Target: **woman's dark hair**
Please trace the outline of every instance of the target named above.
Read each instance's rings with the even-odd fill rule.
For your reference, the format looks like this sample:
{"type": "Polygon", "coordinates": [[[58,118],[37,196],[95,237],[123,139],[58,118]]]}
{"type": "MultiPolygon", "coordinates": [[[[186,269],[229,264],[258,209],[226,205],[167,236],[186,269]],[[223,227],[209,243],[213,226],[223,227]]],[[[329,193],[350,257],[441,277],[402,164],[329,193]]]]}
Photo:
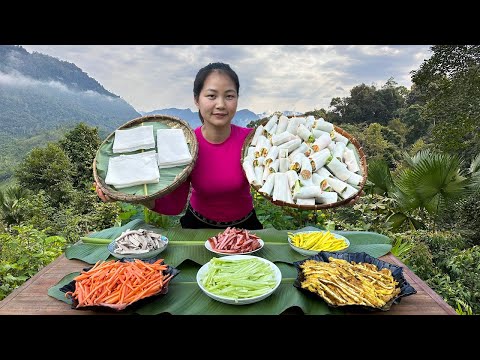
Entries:
{"type": "MultiPolygon", "coordinates": [[[[239,95],[239,89],[240,85],[238,76],[235,71],[231,68],[229,64],[218,62],[214,62],[216,63],[211,63],[204,67],[199,70],[196,76],[194,81],[193,92],[195,100],[198,101],[199,96],[201,91],[204,86],[205,80],[212,72],[216,71],[225,74],[230,77],[235,84],[238,97],[239,95]]],[[[199,116],[202,123],[205,122],[199,110],[199,116]]]]}

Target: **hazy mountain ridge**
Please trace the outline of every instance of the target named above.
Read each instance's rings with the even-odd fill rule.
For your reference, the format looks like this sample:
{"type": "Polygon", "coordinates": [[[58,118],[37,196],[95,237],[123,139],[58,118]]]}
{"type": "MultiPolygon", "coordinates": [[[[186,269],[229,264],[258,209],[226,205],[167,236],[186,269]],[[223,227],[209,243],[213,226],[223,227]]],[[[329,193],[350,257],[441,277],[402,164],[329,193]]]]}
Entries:
{"type": "MultiPolygon", "coordinates": [[[[141,112],[142,116],[152,115],[156,114],[174,116],[182,119],[187,121],[193,129],[201,125],[201,122],[198,116],[198,111],[194,112],[189,109],[167,108],[165,109],[161,109],[155,110],[148,112],[141,112]]],[[[247,109],[237,110],[237,111],[233,119],[232,118],[232,123],[244,127],[252,121],[254,121],[268,117],[272,114],[267,112],[257,114],[247,109]]],[[[302,113],[285,110],[283,114],[287,116],[295,114],[295,115],[299,115],[302,113]]]]}
{"type": "MultiPolygon", "coordinates": [[[[190,109],[167,108],[165,109],[160,109],[144,113],[142,113],[144,116],[157,114],[164,115],[174,116],[187,121],[192,128],[197,128],[195,127],[201,126],[201,122],[198,116],[198,111],[194,112],[190,109]]],[[[232,118],[232,123],[241,126],[246,126],[250,121],[259,119],[258,115],[247,109],[243,109],[237,111],[233,119],[232,118]]]]}
{"type": "Polygon", "coordinates": [[[56,81],[63,84],[72,90],[84,91],[91,90],[103,95],[119,98],[119,96],[108,91],[97,81],[89,76],[74,64],[69,62],[60,60],[54,57],[36,52],[30,53],[21,46],[5,45],[0,46],[0,72],[7,73],[19,73],[29,78],[44,82],[56,81]]]}
{"type": "Polygon", "coordinates": [[[80,122],[111,132],[127,121],[140,116],[138,112],[129,104],[125,100],[103,88],[96,80],[90,77],[75,65],[50,56],[37,53],[30,54],[20,46],[0,45],[0,110],[0,132],[15,138],[27,138],[49,130],[57,129],[61,127],[71,127],[80,122]]]}

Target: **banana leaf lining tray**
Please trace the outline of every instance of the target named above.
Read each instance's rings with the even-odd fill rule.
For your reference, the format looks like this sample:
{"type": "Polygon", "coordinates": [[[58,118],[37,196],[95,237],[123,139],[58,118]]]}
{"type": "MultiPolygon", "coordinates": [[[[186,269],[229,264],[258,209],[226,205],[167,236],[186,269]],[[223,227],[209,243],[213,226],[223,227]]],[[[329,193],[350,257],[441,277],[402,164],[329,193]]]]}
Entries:
{"type": "MultiPolygon", "coordinates": [[[[146,125],[153,125],[154,135],[158,129],[169,129],[180,128],[184,133],[190,153],[192,156],[192,161],[186,165],[160,169],[160,182],[153,184],[147,184],[139,185],[118,189],[105,183],[106,176],[110,157],[120,155],[113,153],[112,149],[115,137],[115,132],[112,132],[102,143],[97,151],[93,164],[93,170],[94,178],[103,192],[109,197],[116,200],[135,203],[149,200],[169,194],[184,182],[192,171],[198,155],[198,143],[195,134],[187,122],[176,117],[164,115],[148,115],[131,120],[117,129],[126,129],[146,125]]],[[[131,154],[142,152],[141,150],[128,153],[131,154]]],[[[156,144],[157,140],[154,136],[156,144]]]]}

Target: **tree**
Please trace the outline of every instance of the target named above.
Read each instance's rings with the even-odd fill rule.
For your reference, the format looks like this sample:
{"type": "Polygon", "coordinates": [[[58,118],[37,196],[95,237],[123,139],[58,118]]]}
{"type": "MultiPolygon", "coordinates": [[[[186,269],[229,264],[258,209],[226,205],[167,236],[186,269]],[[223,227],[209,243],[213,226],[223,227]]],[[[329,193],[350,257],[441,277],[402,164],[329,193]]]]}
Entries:
{"type": "Polygon", "coordinates": [[[338,123],[347,123],[356,124],[364,122],[369,123],[378,123],[385,126],[396,114],[399,109],[404,106],[406,95],[408,91],[404,86],[397,86],[391,77],[384,86],[378,91],[374,85],[370,86],[363,84],[353,87],[350,92],[350,97],[344,98],[332,98],[330,105],[333,108],[331,117],[336,119],[338,123]]]}
{"type": "Polygon", "coordinates": [[[0,207],[1,217],[7,225],[18,225],[23,219],[23,214],[19,210],[18,205],[20,200],[28,195],[28,190],[24,189],[17,185],[13,185],[1,190],[0,188],[0,207]]]}
{"type": "Polygon", "coordinates": [[[31,151],[20,165],[16,168],[15,175],[20,185],[35,192],[43,189],[55,203],[65,202],[72,189],[72,179],[76,173],[70,160],[60,146],[54,143],[50,143],[44,148],[36,148],[31,151]]]}
{"type": "Polygon", "coordinates": [[[72,163],[76,171],[76,175],[73,181],[73,186],[77,188],[91,185],[93,178],[92,166],[97,150],[101,144],[101,140],[98,134],[98,128],[89,127],[89,126],[82,122],[77,125],[74,129],[66,133],[64,139],[59,142],[60,145],[67,155],[72,163]]]}
{"type": "Polygon", "coordinates": [[[468,164],[480,150],[480,45],[436,45],[431,48],[433,55],[420,66],[419,70],[413,72],[412,81],[426,100],[425,109],[421,116],[434,126],[432,132],[432,141],[438,150],[444,151],[450,154],[459,154],[468,164]]]}

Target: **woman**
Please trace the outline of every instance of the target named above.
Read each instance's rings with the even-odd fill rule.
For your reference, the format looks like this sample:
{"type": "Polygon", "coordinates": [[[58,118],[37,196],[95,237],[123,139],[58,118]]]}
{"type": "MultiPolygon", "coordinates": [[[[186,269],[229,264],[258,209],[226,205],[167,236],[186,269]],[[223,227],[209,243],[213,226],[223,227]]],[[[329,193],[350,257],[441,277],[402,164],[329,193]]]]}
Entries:
{"type": "MultiPolygon", "coordinates": [[[[194,130],[198,143],[198,156],[193,169],[188,179],[173,192],[155,200],[148,207],[157,212],[166,215],[176,215],[182,212],[185,207],[191,187],[191,193],[185,215],[180,218],[180,222],[183,228],[221,228],[234,227],[253,230],[263,228],[255,213],[249,184],[241,166],[241,150],[245,139],[253,129],[241,127],[231,123],[237,109],[240,83],[237,75],[227,63],[211,63],[199,70],[194,81],[193,91],[195,104],[198,109],[202,125],[194,130]]],[[[111,200],[104,195],[99,186],[97,186],[97,194],[104,201],[111,200]]]]}

